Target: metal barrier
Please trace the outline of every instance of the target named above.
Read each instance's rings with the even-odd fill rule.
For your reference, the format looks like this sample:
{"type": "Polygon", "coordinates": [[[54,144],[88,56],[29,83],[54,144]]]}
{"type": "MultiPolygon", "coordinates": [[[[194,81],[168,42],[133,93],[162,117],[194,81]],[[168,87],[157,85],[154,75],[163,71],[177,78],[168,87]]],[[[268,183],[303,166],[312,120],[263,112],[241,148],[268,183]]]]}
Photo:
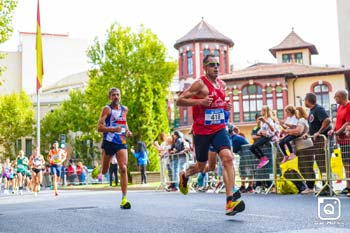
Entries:
{"type": "MultiPolygon", "coordinates": [[[[302,178],[288,178],[288,180],[295,181],[301,181],[306,182],[307,186],[312,189],[315,187],[317,191],[316,196],[320,195],[324,190],[330,190],[329,196],[335,194],[333,188],[335,184],[339,188],[339,183],[344,186],[344,182],[350,182],[349,162],[350,158],[350,139],[339,141],[339,145],[333,147],[334,141],[321,134],[316,140],[310,137],[313,141],[313,146],[307,148],[296,150],[295,143],[292,141],[293,150],[298,158],[298,164],[296,168],[301,174],[302,178]],[[344,165],[336,165],[341,160],[344,165]],[[331,169],[331,160],[332,164],[333,169],[331,169]],[[338,158],[341,154],[341,159],[338,158]]],[[[269,163],[260,169],[256,169],[259,161],[250,150],[251,145],[244,145],[238,153],[234,155],[234,163],[236,179],[236,184],[243,181],[250,182],[255,182],[257,186],[265,187],[265,194],[271,193],[272,189],[281,179],[281,173],[280,166],[283,156],[277,144],[279,142],[273,143],[271,142],[261,147],[265,156],[269,157],[269,163]]],[[[177,154],[170,154],[163,157],[160,164],[160,174],[161,184],[159,188],[166,190],[167,186],[174,182],[178,182],[178,172],[182,169],[187,168],[191,163],[188,153],[186,156],[177,154]],[[184,156],[186,162],[182,162],[181,168],[174,161],[179,160],[180,156],[184,156]]],[[[189,180],[190,186],[194,190],[191,184],[195,178],[189,180]]],[[[219,188],[222,189],[224,185],[219,188]]]]}
{"type": "Polygon", "coordinates": [[[243,181],[252,182],[250,181],[256,182],[256,184],[262,188],[267,188],[266,193],[269,193],[271,189],[275,184],[275,155],[275,148],[273,143],[262,145],[261,149],[265,156],[267,156],[269,160],[269,163],[260,169],[256,168],[259,163],[259,159],[257,159],[255,155],[250,151],[251,145],[243,145],[238,153],[236,153],[240,156],[235,156],[236,180],[238,183],[243,181]]]}
{"type": "Polygon", "coordinates": [[[190,154],[188,153],[179,153],[177,154],[167,154],[162,157],[160,161],[160,179],[161,183],[158,189],[167,190],[169,186],[175,187],[178,186],[179,172],[182,170],[186,169],[190,164],[190,154]]]}
{"type": "MultiPolygon", "coordinates": [[[[329,182],[328,175],[330,170],[329,165],[328,153],[329,143],[327,139],[324,135],[320,135],[315,141],[311,136],[313,142],[313,146],[303,149],[297,150],[297,148],[293,145],[294,152],[298,158],[298,167],[295,169],[298,169],[303,177],[299,179],[288,178],[288,180],[295,181],[305,181],[309,189],[314,189],[315,185],[320,187],[320,188],[316,195],[318,196],[320,193],[328,187],[332,190],[331,185],[329,182]]],[[[277,172],[277,168],[279,168],[283,156],[280,150],[276,150],[276,184],[280,179],[280,173],[277,172]]],[[[301,138],[297,140],[302,140],[301,138]]],[[[294,139],[293,142],[295,144],[294,139]]]]}
{"type": "Polygon", "coordinates": [[[330,183],[332,188],[335,186],[337,188],[343,188],[342,186],[347,185],[343,183],[346,182],[350,182],[350,170],[349,166],[350,154],[350,138],[340,139],[338,137],[338,140],[331,142],[329,148],[329,159],[330,173],[328,177],[330,183]]]}

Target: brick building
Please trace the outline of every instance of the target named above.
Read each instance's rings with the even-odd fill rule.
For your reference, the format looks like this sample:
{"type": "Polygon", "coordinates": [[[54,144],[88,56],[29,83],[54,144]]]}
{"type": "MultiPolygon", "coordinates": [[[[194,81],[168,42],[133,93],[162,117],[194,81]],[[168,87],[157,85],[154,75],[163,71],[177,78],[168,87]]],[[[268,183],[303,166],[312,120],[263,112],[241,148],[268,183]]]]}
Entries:
{"type": "MultiPolygon", "coordinates": [[[[318,98],[318,102],[330,113],[332,104],[336,104],[333,98],[335,90],[342,89],[349,89],[350,85],[350,71],[343,68],[324,67],[312,66],[312,55],[317,55],[318,53],[316,46],[305,41],[293,31],[280,43],[269,50],[276,59],[276,63],[258,63],[243,69],[230,72],[229,67],[229,62],[228,49],[233,46],[233,42],[202,20],[199,24],[186,35],[176,42],[175,46],[179,51],[179,63],[180,85],[182,90],[187,88],[193,80],[203,74],[200,68],[202,65],[200,62],[206,53],[213,52],[219,56],[221,64],[220,71],[220,78],[226,82],[227,86],[226,96],[233,102],[230,121],[240,127],[241,131],[247,135],[250,135],[251,130],[255,123],[255,114],[261,111],[262,105],[267,105],[271,107],[280,119],[285,118],[283,109],[289,104],[296,106],[303,104],[303,98],[307,92],[312,92],[316,94],[318,98]],[[191,63],[195,65],[196,72],[189,72],[191,63]],[[191,56],[187,54],[196,54],[191,56]]],[[[192,118],[191,107],[179,109],[180,124],[178,129],[186,132],[190,127],[192,123],[192,118]]]]}

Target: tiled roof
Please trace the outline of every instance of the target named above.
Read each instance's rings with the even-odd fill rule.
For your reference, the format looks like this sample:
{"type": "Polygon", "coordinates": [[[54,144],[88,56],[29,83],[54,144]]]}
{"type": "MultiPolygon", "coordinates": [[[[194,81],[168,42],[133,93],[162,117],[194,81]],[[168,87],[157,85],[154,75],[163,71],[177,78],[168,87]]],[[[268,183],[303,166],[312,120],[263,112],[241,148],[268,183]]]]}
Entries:
{"type": "Polygon", "coordinates": [[[177,49],[182,45],[189,42],[206,41],[215,41],[227,43],[231,48],[234,44],[233,41],[228,37],[222,34],[202,19],[200,23],[199,23],[188,33],[184,36],[178,40],[176,42],[174,46],[177,49]]]}
{"type": "Polygon", "coordinates": [[[292,30],[292,31],[279,45],[272,47],[274,48],[269,49],[275,58],[276,56],[276,52],[278,51],[285,50],[298,49],[303,48],[307,48],[310,50],[311,54],[318,54],[318,52],[316,48],[313,44],[306,42],[302,39],[292,30]]]}
{"type": "Polygon", "coordinates": [[[241,70],[234,71],[233,73],[221,76],[219,77],[223,80],[228,80],[246,78],[268,77],[275,76],[285,77],[285,76],[289,77],[302,76],[309,76],[326,74],[337,73],[342,73],[349,70],[342,68],[335,68],[323,67],[311,66],[299,64],[293,64],[289,63],[283,64],[272,64],[260,63],[262,64],[257,64],[241,70]]]}

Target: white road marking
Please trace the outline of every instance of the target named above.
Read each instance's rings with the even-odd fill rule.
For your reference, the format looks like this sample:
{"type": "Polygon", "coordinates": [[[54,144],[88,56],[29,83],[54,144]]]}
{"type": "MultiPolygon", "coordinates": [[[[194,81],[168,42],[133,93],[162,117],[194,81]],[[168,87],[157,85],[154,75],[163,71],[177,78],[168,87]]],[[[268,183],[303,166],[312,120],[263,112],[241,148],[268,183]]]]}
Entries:
{"type": "MultiPolygon", "coordinates": [[[[239,215],[250,216],[262,218],[280,219],[282,218],[279,216],[266,215],[258,214],[241,213],[240,213],[239,214],[239,215]]],[[[194,209],[194,211],[203,212],[218,213],[222,214],[223,212],[224,211],[220,211],[205,209],[194,209]]]]}

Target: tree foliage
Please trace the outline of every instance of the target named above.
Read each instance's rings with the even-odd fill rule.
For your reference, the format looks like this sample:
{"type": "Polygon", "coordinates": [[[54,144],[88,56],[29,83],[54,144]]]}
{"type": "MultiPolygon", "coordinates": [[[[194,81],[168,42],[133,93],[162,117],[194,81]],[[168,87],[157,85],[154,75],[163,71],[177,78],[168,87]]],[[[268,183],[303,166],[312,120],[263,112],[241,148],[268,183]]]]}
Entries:
{"type": "MultiPolygon", "coordinates": [[[[104,105],[108,104],[107,92],[110,87],[116,87],[120,89],[122,97],[121,103],[128,107],[128,125],[134,136],[128,140],[128,145],[135,145],[140,140],[145,142],[150,152],[150,159],[151,163],[149,169],[153,170],[158,169],[158,159],[152,145],[153,142],[161,132],[168,132],[168,123],[166,99],[167,95],[167,89],[171,82],[176,70],[176,62],[169,60],[166,54],[166,49],[164,45],[152,31],[141,26],[139,33],[134,33],[129,27],[123,28],[119,24],[115,23],[108,29],[106,41],[101,42],[96,39],[94,44],[88,51],[88,57],[95,68],[90,71],[90,80],[86,92],[86,96],[90,109],[90,113],[96,113],[96,123],[100,113],[104,105]]],[[[135,164],[135,158],[128,160],[135,164]]]]}
{"type": "MultiPolygon", "coordinates": [[[[15,8],[17,4],[17,0],[0,0],[0,44],[3,43],[8,40],[13,30],[12,24],[13,11],[15,8]]],[[[3,70],[4,72],[4,67],[0,67],[0,75],[1,77],[3,70]]],[[[4,54],[0,53],[0,59],[4,59],[4,54]]],[[[0,79],[0,85],[2,84],[0,79]]]]}
{"type": "Polygon", "coordinates": [[[92,162],[91,161],[90,151],[92,155],[95,149],[88,151],[87,145],[83,145],[88,140],[92,141],[101,138],[99,134],[96,131],[96,121],[89,112],[90,111],[84,93],[80,91],[72,91],[69,93],[70,99],[63,102],[61,106],[50,112],[41,120],[41,142],[44,154],[47,154],[50,146],[55,140],[59,140],[59,134],[66,134],[66,142],[70,144],[73,147],[67,149],[72,149],[73,157],[77,157],[86,161],[92,162]],[[69,136],[75,134],[73,138],[69,136]]]}
{"type": "Polygon", "coordinates": [[[14,158],[15,154],[14,147],[16,140],[22,137],[27,136],[32,136],[33,132],[34,116],[34,112],[30,98],[23,91],[18,94],[16,93],[8,95],[0,96],[0,110],[1,114],[0,121],[0,144],[4,145],[5,151],[5,157],[9,157],[14,158]]]}

